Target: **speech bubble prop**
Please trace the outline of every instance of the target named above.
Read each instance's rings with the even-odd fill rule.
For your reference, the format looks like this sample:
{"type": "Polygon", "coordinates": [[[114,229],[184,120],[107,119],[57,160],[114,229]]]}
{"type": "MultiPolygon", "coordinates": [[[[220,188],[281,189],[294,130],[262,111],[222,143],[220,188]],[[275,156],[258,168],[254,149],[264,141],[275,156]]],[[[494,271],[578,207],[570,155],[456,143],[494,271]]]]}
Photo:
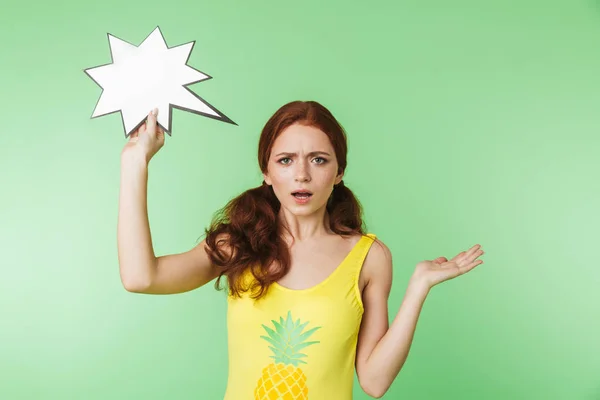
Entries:
{"type": "Polygon", "coordinates": [[[144,40],[138,47],[110,34],[108,36],[112,63],[86,69],[85,73],[102,88],[102,92],[91,117],[94,118],[120,111],[126,138],[145,122],[150,111],[156,107],[159,111],[157,121],[164,131],[171,135],[172,129],[172,110],[175,108],[236,125],[238,125],[189,89],[189,85],[213,78],[212,77],[187,65],[188,60],[195,43],[194,41],[170,48],[167,45],[158,25],[144,40]]]}

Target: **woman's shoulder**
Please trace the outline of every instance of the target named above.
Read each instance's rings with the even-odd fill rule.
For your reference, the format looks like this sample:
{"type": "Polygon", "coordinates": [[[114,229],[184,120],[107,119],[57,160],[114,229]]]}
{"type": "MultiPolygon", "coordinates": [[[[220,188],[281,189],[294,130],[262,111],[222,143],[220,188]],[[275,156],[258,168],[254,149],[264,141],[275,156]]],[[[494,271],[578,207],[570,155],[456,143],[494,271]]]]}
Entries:
{"type": "Polygon", "coordinates": [[[368,233],[363,236],[370,236],[373,240],[364,262],[363,267],[366,277],[369,279],[374,276],[391,277],[392,269],[392,254],[388,246],[380,239],[376,235],[371,233],[368,233]]]}
{"type": "Polygon", "coordinates": [[[380,250],[384,252],[389,252],[389,250],[385,244],[378,238],[376,234],[369,232],[364,233],[354,233],[350,235],[335,235],[337,236],[347,243],[352,247],[358,243],[365,238],[371,239],[373,248],[376,245],[382,249],[380,250]]]}

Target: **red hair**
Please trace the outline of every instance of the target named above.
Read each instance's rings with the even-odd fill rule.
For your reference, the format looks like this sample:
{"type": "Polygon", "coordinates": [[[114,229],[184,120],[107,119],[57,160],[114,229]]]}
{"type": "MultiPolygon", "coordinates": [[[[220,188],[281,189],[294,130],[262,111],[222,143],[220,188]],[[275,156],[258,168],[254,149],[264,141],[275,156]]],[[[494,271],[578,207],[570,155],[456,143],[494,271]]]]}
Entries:
{"type": "MultiPolygon", "coordinates": [[[[271,284],[279,280],[286,275],[290,267],[290,254],[282,235],[283,231],[277,219],[280,203],[273,191],[272,187],[263,181],[261,186],[249,189],[230,201],[215,214],[209,228],[205,229],[207,250],[209,257],[214,265],[221,267],[215,285],[216,289],[221,289],[220,282],[223,276],[227,276],[230,295],[239,296],[244,292],[251,290],[255,299],[263,296],[271,284]],[[253,284],[249,287],[242,282],[243,273],[250,270],[255,279],[253,284]],[[274,268],[268,268],[273,264],[274,268]]],[[[316,127],[327,135],[334,149],[339,167],[338,173],[345,171],[347,163],[347,138],[343,128],[327,108],[314,101],[293,101],[281,107],[266,123],[261,133],[258,146],[258,163],[262,172],[266,173],[272,147],[276,139],[283,130],[295,123],[316,127]]],[[[364,233],[361,205],[350,189],[341,181],[334,189],[327,205],[330,229],[337,234],[347,236],[364,233]]]]}

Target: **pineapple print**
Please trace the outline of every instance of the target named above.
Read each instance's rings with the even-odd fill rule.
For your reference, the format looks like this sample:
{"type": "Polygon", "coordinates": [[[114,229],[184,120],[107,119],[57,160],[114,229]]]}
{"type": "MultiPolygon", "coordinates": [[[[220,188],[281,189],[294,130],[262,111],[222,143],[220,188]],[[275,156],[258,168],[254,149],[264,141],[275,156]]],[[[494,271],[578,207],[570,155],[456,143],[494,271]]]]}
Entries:
{"type": "Polygon", "coordinates": [[[308,391],[306,375],[297,365],[307,363],[301,359],[307,356],[299,351],[319,341],[306,341],[320,326],[304,331],[308,322],[301,324],[299,320],[293,322],[290,310],[285,321],[281,316],[279,322],[272,320],[274,329],[262,325],[269,336],[260,336],[270,344],[269,348],[273,353],[272,357],[274,362],[265,367],[254,391],[255,400],[308,400],[308,391]]]}

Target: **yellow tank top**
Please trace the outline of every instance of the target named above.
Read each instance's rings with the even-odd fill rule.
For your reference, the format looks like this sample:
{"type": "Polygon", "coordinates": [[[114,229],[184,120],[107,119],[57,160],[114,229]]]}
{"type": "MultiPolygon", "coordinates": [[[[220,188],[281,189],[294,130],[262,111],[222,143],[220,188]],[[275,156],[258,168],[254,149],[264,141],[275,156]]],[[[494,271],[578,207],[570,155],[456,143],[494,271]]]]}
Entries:
{"type": "Polygon", "coordinates": [[[362,236],[345,258],[327,278],[315,286],[302,290],[290,289],[276,283],[271,286],[266,296],[255,302],[247,293],[241,298],[228,297],[228,311],[227,316],[228,334],[229,370],[225,400],[350,400],[352,396],[357,339],[364,310],[358,283],[363,262],[376,236],[372,233],[362,236]]]}

